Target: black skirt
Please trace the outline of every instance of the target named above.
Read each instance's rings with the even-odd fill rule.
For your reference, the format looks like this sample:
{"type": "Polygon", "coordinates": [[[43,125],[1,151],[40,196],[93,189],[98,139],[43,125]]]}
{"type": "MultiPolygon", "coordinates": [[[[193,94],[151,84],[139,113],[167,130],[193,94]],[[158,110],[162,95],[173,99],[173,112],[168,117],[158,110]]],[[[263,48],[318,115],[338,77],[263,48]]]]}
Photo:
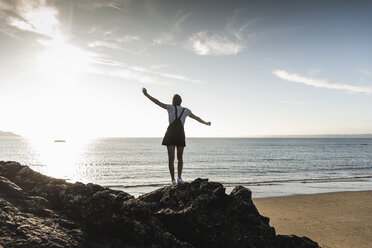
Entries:
{"type": "Polygon", "coordinates": [[[181,121],[177,118],[176,120],[171,123],[168,127],[165,135],[162,142],[162,146],[163,145],[169,146],[167,145],[181,146],[186,147],[185,136],[184,128],[181,121]]]}

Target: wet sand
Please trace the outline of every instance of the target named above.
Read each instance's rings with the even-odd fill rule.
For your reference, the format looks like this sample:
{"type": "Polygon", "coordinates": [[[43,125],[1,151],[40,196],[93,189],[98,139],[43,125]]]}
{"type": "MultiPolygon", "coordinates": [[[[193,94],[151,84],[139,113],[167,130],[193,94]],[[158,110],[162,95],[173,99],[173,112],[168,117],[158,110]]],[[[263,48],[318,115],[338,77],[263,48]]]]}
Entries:
{"type": "Polygon", "coordinates": [[[321,246],[325,248],[349,248],[353,247],[364,248],[372,248],[372,191],[359,191],[357,192],[344,192],[320,194],[287,196],[283,197],[261,198],[253,199],[254,203],[261,214],[270,218],[270,225],[275,227],[277,234],[294,234],[298,236],[306,236],[317,242],[321,246]]]}

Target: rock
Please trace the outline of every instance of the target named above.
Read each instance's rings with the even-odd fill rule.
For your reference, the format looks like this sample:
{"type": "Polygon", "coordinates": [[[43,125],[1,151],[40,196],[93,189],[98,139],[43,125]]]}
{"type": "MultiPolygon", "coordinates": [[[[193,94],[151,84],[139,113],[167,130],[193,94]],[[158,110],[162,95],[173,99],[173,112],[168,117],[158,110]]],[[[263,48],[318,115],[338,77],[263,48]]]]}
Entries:
{"type": "Polygon", "coordinates": [[[276,235],[274,228],[269,225],[269,218],[260,215],[253,203],[250,190],[241,186],[235,187],[231,194],[227,195],[222,184],[214,182],[210,182],[206,179],[197,179],[193,182],[161,188],[152,192],[136,198],[124,192],[105,188],[95,184],[69,183],[65,181],[45,176],[15,162],[0,162],[0,246],[9,247],[92,247],[97,248],[112,247],[231,247],[314,248],[319,247],[316,243],[305,237],[276,235]]]}
{"type": "Polygon", "coordinates": [[[24,194],[21,188],[17,185],[6,178],[1,176],[0,177],[0,196],[4,195],[3,194],[7,195],[11,195],[14,197],[18,197],[22,198],[24,195],[24,194]]]}

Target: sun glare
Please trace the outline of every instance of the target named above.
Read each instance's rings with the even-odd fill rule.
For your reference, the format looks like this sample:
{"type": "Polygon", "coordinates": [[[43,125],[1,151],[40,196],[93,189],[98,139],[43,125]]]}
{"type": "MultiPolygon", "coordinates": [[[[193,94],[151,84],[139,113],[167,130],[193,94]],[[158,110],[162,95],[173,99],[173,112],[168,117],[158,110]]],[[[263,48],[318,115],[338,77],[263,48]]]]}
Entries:
{"type": "Polygon", "coordinates": [[[82,100],[78,93],[80,80],[83,72],[88,71],[89,61],[89,54],[81,49],[63,42],[63,38],[56,38],[56,40],[50,41],[39,41],[46,49],[38,55],[35,65],[36,79],[38,81],[39,87],[37,95],[33,100],[34,109],[33,110],[33,115],[40,118],[36,126],[31,133],[27,136],[32,138],[39,137],[39,139],[70,139],[80,135],[84,132],[80,129],[79,122],[77,120],[80,114],[78,107],[82,100]]]}
{"type": "Polygon", "coordinates": [[[39,8],[32,11],[28,11],[24,14],[24,18],[29,22],[27,23],[31,23],[36,32],[43,33],[43,34],[52,35],[56,33],[57,29],[58,21],[56,17],[58,12],[54,9],[50,8],[43,7],[45,8],[39,8]]]}
{"type": "Polygon", "coordinates": [[[81,168],[79,166],[80,162],[84,160],[83,153],[86,146],[90,141],[89,140],[81,139],[68,140],[64,141],[42,140],[38,138],[36,139],[30,139],[28,140],[31,146],[36,152],[38,154],[38,158],[42,165],[45,165],[40,169],[44,174],[58,178],[62,178],[67,179],[73,182],[79,180],[83,180],[80,172],[81,168]]]}
{"type": "MultiPolygon", "coordinates": [[[[57,43],[46,49],[39,57],[38,64],[37,66],[39,70],[55,79],[59,80],[70,80],[74,81],[79,74],[88,68],[88,58],[86,54],[78,48],[62,43],[57,43]]],[[[66,81],[64,81],[64,83],[69,83],[66,81]]]]}

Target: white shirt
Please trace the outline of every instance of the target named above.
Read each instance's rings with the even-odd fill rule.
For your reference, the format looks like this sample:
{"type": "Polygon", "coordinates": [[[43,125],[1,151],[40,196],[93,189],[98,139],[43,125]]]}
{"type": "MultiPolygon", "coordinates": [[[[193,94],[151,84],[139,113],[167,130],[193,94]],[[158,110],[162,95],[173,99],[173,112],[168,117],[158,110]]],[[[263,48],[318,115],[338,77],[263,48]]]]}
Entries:
{"type": "MultiPolygon", "coordinates": [[[[176,106],[177,108],[177,117],[180,117],[180,115],[183,109],[185,109],[183,115],[182,113],[182,117],[180,119],[183,125],[184,125],[186,117],[193,113],[188,108],[184,108],[180,106],[176,106]]],[[[169,123],[171,123],[176,119],[175,112],[175,106],[173,105],[167,104],[167,109],[169,117],[169,123]]]]}

